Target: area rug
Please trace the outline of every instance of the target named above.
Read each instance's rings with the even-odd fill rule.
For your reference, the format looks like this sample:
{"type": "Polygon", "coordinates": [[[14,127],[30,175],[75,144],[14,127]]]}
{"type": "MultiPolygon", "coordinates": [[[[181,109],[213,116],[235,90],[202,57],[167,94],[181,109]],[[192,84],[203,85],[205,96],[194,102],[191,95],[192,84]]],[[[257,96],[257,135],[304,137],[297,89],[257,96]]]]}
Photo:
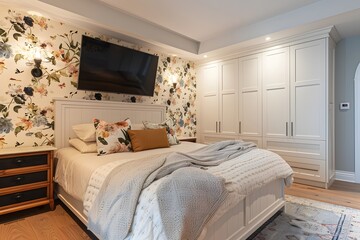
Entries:
{"type": "Polygon", "coordinates": [[[253,235],[250,239],[259,240],[280,240],[284,239],[289,240],[350,240],[360,240],[360,210],[340,206],[287,195],[286,200],[285,211],[280,214],[269,221],[258,233],[253,235]]]}

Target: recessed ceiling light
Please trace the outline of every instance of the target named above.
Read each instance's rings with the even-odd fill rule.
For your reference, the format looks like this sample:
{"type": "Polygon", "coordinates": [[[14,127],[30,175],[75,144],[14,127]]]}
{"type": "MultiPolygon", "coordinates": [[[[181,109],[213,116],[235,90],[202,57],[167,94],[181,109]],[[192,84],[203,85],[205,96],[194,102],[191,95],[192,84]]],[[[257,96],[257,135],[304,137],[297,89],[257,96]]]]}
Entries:
{"type": "Polygon", "coordinates": [[[266,37],[265,40],[267,41],[271,40],[271,37],[266,37]]]}
{"type": "Polygon", "coordinates": [[[206,58],[209,56],[205,55],[202,57],[206,58]]]}

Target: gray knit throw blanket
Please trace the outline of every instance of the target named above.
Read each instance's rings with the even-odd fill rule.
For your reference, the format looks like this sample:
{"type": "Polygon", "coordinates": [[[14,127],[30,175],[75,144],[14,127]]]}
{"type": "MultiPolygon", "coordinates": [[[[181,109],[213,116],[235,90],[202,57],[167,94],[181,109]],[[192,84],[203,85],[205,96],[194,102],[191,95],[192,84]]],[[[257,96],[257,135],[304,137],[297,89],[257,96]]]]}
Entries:
{"type": "Polygon", "coordinates": [[[137,204],[141,191],[157,179],[169,175],[157,189],[157,198],[159,202],[160,212],[163,220],[164,230],[168,239],[197,239],[203,227],[215,212],[228,194],[225,188],[225,183],[224,179],[214,176],[202,168],[218,165],[223,162],[234,158],[256,147],[253,143],[231,140],[212,144],[186,154],[176,152],[168,154],[149,157],[129,162],[114,168],[106,178],[89,212],[88,228],[102,239],[124,239],[130,230],[137,204]]]}

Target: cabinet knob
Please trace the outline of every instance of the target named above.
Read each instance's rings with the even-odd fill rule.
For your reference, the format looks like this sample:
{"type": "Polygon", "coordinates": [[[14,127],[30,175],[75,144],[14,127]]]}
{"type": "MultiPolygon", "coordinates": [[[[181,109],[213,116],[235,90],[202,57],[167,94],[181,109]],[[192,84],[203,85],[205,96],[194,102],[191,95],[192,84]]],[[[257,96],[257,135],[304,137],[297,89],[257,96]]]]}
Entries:
{"type": "Polygon", "coordinates": [[[13,198],[17,200],[19,200],[24,196],[20,193],[16,193],[18,194],[14,194],[13,198]]]}
{"type": "Polygon", "coordinates": [[[16,164],[21,165],[23,162],[23,160],[19,158],[15,160],[16,164]]]}
{"type": "Polygon", "coordinates": [[[23,177],[16,177],[15,181],[17,182],[21,182],[23,179],[23,177]]]}

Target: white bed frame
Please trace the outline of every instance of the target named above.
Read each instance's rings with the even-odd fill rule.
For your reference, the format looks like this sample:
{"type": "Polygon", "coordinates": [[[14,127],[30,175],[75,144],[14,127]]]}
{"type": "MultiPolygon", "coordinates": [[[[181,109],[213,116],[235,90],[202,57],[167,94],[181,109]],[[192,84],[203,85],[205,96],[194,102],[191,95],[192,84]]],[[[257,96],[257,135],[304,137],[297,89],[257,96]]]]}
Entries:
{"type": "MultiPolygon", "coordinates": [[[[132,123],[140,123],[144,120],[154,122],[160,122],[165,121],[166,107],[162,105],[144,104],[102,101],[59,99],[55,99],[55,147],[60,148],[68,146],[68,139],[75,136],[71,128],[73,124],[87,123],[91,122],[93,118],[97,118],[112,122],[122,120],[129,117],[132,123]]],[[[270,183],[249,195],[233,208],[226,212],[221,218],[214,222],[206,225],[201,236],[202,239],[211,240],[225,239],[229,240],[242,239],[246,239],[277,212],[283,208],[285,204],[284,193],[284,181],[281,179],[270,183]]],[[[58,185],[56,189],[58,198],[87,226],[87,220],[83,213],[82,203],[69,195],[58,185]]]]}

